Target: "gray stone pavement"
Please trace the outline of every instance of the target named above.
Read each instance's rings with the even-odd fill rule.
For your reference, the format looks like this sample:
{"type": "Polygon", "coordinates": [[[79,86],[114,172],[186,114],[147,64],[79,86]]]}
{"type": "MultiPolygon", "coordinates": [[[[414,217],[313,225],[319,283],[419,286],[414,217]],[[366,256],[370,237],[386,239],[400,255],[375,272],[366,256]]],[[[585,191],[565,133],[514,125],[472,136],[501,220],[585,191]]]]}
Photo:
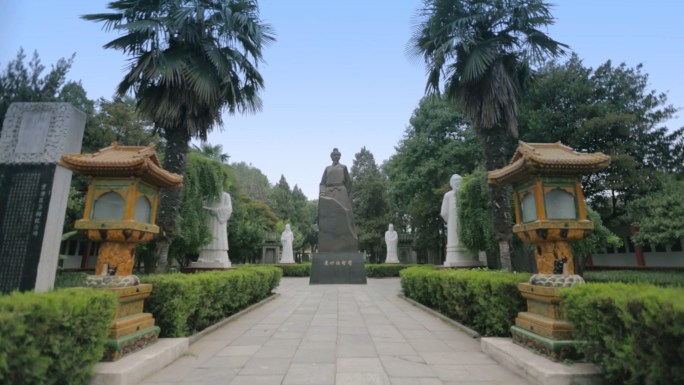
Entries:
{"type": "Polygon", "coordinates": [[[308,278],[283,278],[277,291],[280,296],[195,342],[190,346],[189,353],[143,381],[143,385],[175,384],[200,385],[268,385],[272,384],[293,385],[467,385],[523,385],[528,383],[513,372],[498,364],[480,351],[480,342],[434,316],[410,304],[398,296],[400,289],[399,278],[369,279],[367,285],[308,285],[308,278]]]}

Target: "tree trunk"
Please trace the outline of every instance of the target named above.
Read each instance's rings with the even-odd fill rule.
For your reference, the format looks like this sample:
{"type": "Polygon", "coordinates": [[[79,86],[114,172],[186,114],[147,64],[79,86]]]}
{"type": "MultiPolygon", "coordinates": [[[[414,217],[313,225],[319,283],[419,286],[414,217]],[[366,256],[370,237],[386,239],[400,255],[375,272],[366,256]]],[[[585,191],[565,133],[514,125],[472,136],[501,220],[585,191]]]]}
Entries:
{"type": "MultiPolygon", "coordinates": [[[[155,269],[156,273],[162,273],[166,272],[168,264],[168,251],[175,233],[182,200],[182,187],[179,188],[163,189],[160,195],[157,222],[160,228],[160,233],[157,243],[156,260],[155,269]]],[[[164,163],[164,168],[168,171],[185,176],[186,158],[189,148],[189,144],[190,136],[187,132],[184,127],[177,127],[174,129],[166,130],[164,137],[166,139],[164,163]]]]}
{"type": "MultiPolygon", "coordinates": [[[[491,203],[491,211],[495,235],[498,242],[501,261],[501,268],[512,272],[512,267],[510,250],[511,250],[510,244],[512,236],[512,224],[510,200],[510,188],[506,186],[499,186],[490,184],[489,188],[491,203]]],[[[507,162],[506,157],[506,146],[509,136],[505,128],[497,126],[483,132],[478,130],[478,136],[482,144],[485,155],[485,164],[488,171],[498,169],[505,166],[507,162]]]]}

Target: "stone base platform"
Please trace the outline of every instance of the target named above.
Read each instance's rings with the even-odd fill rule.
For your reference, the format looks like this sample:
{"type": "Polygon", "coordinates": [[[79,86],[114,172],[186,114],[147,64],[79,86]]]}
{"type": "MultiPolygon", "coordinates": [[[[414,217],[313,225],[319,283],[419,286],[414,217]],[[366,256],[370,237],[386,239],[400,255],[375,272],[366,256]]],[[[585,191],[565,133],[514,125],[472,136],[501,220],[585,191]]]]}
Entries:
{"type": "Polygon", "coordinates": [[[532,383],[542,385],[601,385],[603,381],[603,376],[600,369],[596,365],[587,363],[576,363],[569,365],[552,361],[525,348],[516,344],[509,338],[481,338],[481,351],[499,363],[532,383]]]}
{"type": "Polygon", "coordinates": [[[101,362],[95,365],[95,374],[89,385],[135,385],[139,383],[146,377],[160,370],[182,356],[188,351],[189,345],[189,338],[162,338],[152,345],[149,346],[144,349],[128,355],[117,361],[113,362],[101,362]]]}
{"type": "Polygon", "coordinates": [[[309,284],[367,284],[363,254],[356,252],[322,252],[313,254],[309,284]]]}

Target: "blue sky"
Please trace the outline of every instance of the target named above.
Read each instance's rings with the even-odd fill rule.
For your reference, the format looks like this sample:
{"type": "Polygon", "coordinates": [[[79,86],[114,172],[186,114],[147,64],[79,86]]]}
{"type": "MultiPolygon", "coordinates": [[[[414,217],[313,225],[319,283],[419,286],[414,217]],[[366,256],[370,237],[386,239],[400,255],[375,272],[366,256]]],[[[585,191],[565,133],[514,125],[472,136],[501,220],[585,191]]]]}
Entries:
{"type": "MultiPolygon", "coordinates": [[[[278,41],[264,50],[266,62],[260,67],[266,82],[263,111],[255,115],[225,116],[224,127],[210,134],[209,143],[222,145],[233,162],[244,161],[260,169],[275,183],[283,173],[291,186],[298,185],[310,199],[316,198],[321,175],[333,146],[342,152],[342,162],[350,167],[355,154],[365,145],[379,164],[391,156],[424,92],[425,72],[422,62],[406,57],[405,49],[420,0],[351,0],[340,2],[313,0],[261,0],[261,18],[275,29],[278,41]]],[[[595,67],[610,59],[616,64],[623,62],[632,67],[642,62],[650,78],[650,88],[668,93],[669,103],[684,108],[684,78],[681,67],[684,62],[684,3],[680,0],[656,0],[649,2],[630,0],[552,0],[556,24],[548,30],[552,37],[571,46],[587,66],[595,67]]],[[[0,65],[2,71],[22,46],[29,56],[36,49],[45,65],[76,52],[76,57],[68,78],[81,81],[90,98],[111,97],[124,72],[126,59],[121,52],[103,49],[102,45],[116,37],[115,33],[102,31],[101,25],[79,19],[81,14],[105,12],[107,1],[95,0],[42,1],[38,0],[0,0],[0,65]]],[[[672,129],[684,125],[683,113],[667,124],[672,129]]]]}

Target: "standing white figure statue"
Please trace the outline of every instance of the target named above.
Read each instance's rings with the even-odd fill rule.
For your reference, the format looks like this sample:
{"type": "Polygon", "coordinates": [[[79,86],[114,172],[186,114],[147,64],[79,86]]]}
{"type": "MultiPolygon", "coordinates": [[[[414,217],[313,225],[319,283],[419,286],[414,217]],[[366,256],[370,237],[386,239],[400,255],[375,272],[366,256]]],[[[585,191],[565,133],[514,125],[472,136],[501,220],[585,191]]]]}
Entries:
{"type": "Polygon", "coordinates": [[[211,221],[210,228],[213,238],[212,242],[204,246],[201,252],[197,262],[192,263],[190,267],[226,268],[230,268],[231,264],[228,253],[229,248],[228,239],[227,223],[233,213],[231,196],[226,192],[222,192],[220,199],[204,207],[209,212],[211,221]]]}
{"type": "Polygon", "coordinates": [[[387,253],[385,263],[387,264],[396,263],[400,263],[397,252],[398,238],[398,234],[394,229],[393,224],[389,224],[388,229],[385,233],[385,238],[387,249],[387,253]]]}
{"type": "Polygon", "coordinates": [[[459,243],[458,234],[457,198],[462,177],[457,174],[453,174],[450,180],[450,184],[452,190],[444,194],[441,210],[441,216],[447,224],[447,234],[446,257],[444,265],[448,267],[455,266],[465,267],[472,266],[481,266],[480,262],[469,257],[459,243]]]}
{"type": "Polygon", "coordinates": [[[294,235],[291,229],[289,224],[286,224],[285,230],[283,232],[281,236],[282,254],[279,263],[284,264],[295,263],[293,253],[293,247],[294,235]]]}

